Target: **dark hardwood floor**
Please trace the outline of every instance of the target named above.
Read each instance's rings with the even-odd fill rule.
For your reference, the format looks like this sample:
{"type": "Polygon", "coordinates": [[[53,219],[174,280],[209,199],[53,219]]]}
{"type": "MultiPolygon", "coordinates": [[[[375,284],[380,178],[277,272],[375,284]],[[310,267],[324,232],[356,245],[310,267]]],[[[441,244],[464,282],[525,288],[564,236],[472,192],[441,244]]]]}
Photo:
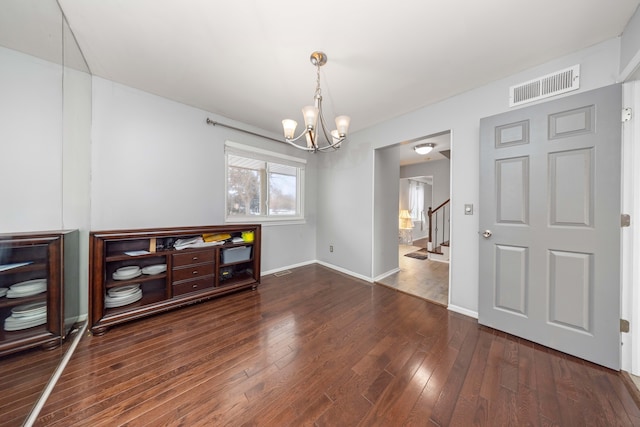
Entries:
{"type": "Polygon", "coordinates": [[[29,415],[32,409],[42,393],[68,348],[68,342],[63,345],[49,350],[43,350],[39,347],[18,353],[0,357],[0,426],[21,426],[29,415]]]}
{"type": "Polygon", "coordinates": [[[440,306],[382,286],[365,283],[317,265],[309,265],[282,277],[266,276],[257,291],[246,291],[113,328],[102,337],[84,336],[36,422],[42,426],[142,426],[177,425],[192,426],[253,425],[276,426],[394,426],[398,425],[467,426],[548,426],[623,426],[640,425],[640,413],[620,374],[537,345],[478,325],[476,320],[448,311],[440,306]]]}

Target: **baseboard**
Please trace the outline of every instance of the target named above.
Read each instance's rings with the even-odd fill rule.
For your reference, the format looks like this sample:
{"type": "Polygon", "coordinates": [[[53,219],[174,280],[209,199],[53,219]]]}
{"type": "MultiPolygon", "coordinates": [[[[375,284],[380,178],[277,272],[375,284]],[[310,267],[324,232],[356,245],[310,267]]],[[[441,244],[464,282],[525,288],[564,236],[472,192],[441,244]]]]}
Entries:
{"type": "Polygon", "coordinates": [[[366,281],[373,284],[374,280],[370,277],[369,277],[355,273],[349,270],[336,266],[332,264],[317,260],[315,262],[326,267],[340,272],[359,279],[366,281]]]}
{"type": "Polygon", "coordinates": [[[300,263],[284,266],[279,268],[261,272],[261,277],[276,273],[284,270],[297,268],[316,263],[337,271],[348,275],[365,281],[371,283],[375,282],[372,278],[352,272],[352,271],[336,266],[332,264],[317,260],[313,260],[300,263]]]}
{"type": "Polygon", "coordinates": [[[452,304],[448,304],[448,309],[454,312],[468,316],[473,318],[478,319],[478,313],[452,304]]]}
{"type": "Polygon", "coordinates": [[[265,276],[273,274],[284,270],[297,268],[316,263],[315,259],[310,261],[306,261],[301,263],[293,264],[266,271],[261,271],[260,275],[265,276]]]}
{"type": "Polygon", "coordinates": [[[392,270],[391,270],[376,277],[375,277],[373,281],[376,282],[377,282],[387,277],[400,271],[400,268],[396,268],[392,270]]]}

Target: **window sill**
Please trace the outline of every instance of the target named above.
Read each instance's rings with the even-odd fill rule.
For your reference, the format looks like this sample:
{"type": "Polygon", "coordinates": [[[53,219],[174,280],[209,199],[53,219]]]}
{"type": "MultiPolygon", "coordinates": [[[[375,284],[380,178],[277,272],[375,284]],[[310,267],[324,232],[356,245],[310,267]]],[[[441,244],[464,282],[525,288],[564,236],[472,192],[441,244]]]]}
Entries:
{"type": "Polygon", "coordinates": [[[249,217],[251,218],[228,218],[225,220],[225,224],[237,224],[256,223],[260,224],[264,227],[275,226],[298,225],[306,224],[306,220],[302,217],[282,218],[249,217]]]}

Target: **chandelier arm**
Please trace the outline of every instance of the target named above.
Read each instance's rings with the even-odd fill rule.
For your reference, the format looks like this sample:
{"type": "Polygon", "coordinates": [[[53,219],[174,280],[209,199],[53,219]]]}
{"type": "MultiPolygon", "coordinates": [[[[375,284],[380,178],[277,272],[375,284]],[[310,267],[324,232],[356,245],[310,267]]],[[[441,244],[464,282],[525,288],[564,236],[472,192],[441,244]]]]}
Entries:
{"type": "Polygon", "coordinates": [[[293,138],[289,139],[285,138],[285,141],[288,142],[294,142],[298,140],[304,136],[309,131],[306,129],[303,131],[297,136],[293,138]]]}
{"type": "Polygon", "coordinates": [[[283,141],[294,147],[301,150],[309,152],[313,152],[316,151],[315,149],[306,147],[307,146],[302,146],[295,143],[290,140],[283,141]]]}
{"type": "Polygon", "coordinates": [[[316,140],[317,133],[310,129],[308,129],[307,132],[312,146],[307,148],[311,151],[317,151],[318,147],[316,140]]]}
{"type": "Polygon", "coordinates": [[[347,138],[340,138],[340,139],[329,145],[322,147],[319,148],[315,151],[320,151],[322,152],[327,151],[330,149],[337,150],[340,148],[340,144],[347,138]]]}

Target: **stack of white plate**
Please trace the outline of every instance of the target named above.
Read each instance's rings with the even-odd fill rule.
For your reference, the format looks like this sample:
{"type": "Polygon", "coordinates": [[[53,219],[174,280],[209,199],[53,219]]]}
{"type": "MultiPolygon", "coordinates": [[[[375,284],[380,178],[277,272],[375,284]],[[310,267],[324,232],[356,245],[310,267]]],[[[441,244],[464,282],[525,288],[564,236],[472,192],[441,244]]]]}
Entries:
{"type": "Polygon", "coordinates": [[[7,331],[17,331],[45,324],[47,319],[47,312],[46,301],[40,301],[14,307],[11,311],[12,315],[5,319],[4,329],[7,331]]]}
{"type": "Polygon", "coordinates": [[[139,276],[142,274],[141,268],[138,266],[125,266],[127,267],[122,267],[118,269],[114,272],[112,276],[114,280],[129,280],[139,276]]]}
{"type": "Polygon", "coordinates": [[[131,285],[121,286],[109,289],[105,298],[105,307],[110,308],[119,307],[130,304],[139,300],[142,298],[142,291],[139,284],[133,284],[131,285]]]}
{"type": "Polygon", "coordinates": [[[151,275],[159,274],[166,271],[167,269],[167,264],[158,264],[154,265],[150,265],[143,268],[142,269],[142,274],[151,275]]]}
{"type": "Polygon", "coordinates": [[[34,279],[26,281],[17,283],[10,286],[6,293],[6,298],[17,298],[30,296],[38,294],[46,291],[47,287],[47,279],[34,279]]]}

